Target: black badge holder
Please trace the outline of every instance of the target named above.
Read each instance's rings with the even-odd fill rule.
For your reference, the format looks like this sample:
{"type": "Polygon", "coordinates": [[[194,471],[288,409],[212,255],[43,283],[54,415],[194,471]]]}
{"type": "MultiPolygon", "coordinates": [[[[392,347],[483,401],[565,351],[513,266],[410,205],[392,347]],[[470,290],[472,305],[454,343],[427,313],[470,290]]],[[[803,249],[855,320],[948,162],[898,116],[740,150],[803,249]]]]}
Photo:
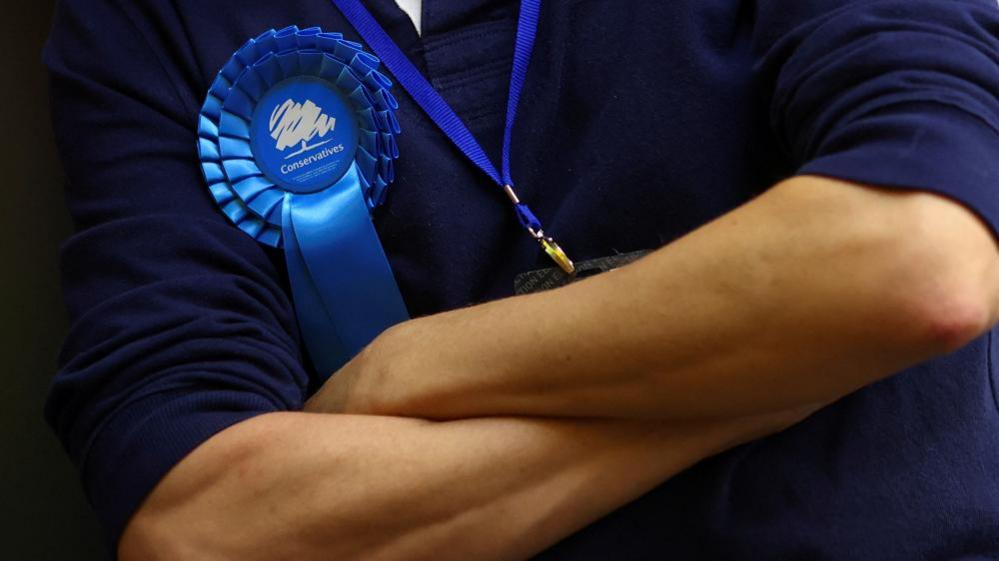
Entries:
{"type": "Polygon", "coordinates": [[[631,263],[650,253],[649,249],[635,252],[621,254],[575,263],[576,272],[572,275],[567,274],[560,268],[549,268],[525,272],[518,275],[514,281],[514,290],[517,295],[539,292],[563,286],[582,279],[619,268],[631,263]]]}

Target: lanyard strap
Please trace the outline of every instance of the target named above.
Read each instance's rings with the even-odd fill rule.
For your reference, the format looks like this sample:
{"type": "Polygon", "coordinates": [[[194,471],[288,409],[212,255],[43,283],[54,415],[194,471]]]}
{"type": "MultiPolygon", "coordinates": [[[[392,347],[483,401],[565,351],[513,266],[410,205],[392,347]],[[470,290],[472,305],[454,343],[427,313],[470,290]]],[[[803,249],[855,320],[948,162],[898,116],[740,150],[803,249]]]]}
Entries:
{"type": "Polygon", "coordinates": [[[536,37],[542,0],[522,0],[520,9],[508,98],[502,150],[501,172],[496,168],[479,143],[450,106],[399,48],[359,0],[331,0],[419,106],[466,157],[504,190],[512,202],[519,221],[532,237],[539,241],[546,252],[566,273],[572,273],[575,267],[555,241],[545,234],[541,223],[526,204],[521,202],[513,189],[514,184],[510,168],[511,139],[517,111],[536,37]]]}

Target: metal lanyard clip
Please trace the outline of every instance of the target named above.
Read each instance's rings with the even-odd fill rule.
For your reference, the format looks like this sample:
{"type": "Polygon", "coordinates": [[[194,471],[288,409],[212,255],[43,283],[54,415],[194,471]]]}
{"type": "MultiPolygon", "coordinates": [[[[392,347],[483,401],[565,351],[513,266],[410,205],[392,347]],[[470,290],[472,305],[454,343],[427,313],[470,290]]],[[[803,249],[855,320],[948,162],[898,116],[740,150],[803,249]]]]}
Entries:
{"type": "Polygon", "coordinates": [[[573,275],[575,271],[575,265],[558,243],[550,236],[546,235],[539,222],[527,206],[520,201],[511,185],[505,184],[503,189],[514,205],[515,209],[522,224],[530,235],[539,242],[545,253],[568,275],[573,275]]]}

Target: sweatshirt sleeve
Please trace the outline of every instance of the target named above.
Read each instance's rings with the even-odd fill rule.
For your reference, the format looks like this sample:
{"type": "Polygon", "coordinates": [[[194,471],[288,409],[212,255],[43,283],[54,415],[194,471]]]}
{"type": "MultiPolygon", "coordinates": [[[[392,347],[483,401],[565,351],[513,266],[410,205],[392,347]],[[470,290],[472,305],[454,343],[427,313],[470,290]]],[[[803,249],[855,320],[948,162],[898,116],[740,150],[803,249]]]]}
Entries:
{"type": "Polygon", "coordinates": [[[80,472],[89,499],[106,529],[113,548],[129,517],[164,474],[195,447],[224,428],[264,412],[300,409],[310,379],[302,364],[292,307],[284,289],[284,273],[279,254],[269,253],[232,225],[216,210],[197,167],[195,130],[197,121],[196,74],[179,62],[186,56],[182,32],[171,33],[168,22],[158,26],[160,34],[146,32],[137,3],[96,0],[61,1],[43,59],[50,70],[54,128],[67,179],[66,195],[76,229],[61,254],[64,294],[72,323],[46,405],[46,416],[80,472]]]}
{"type": "Polygon", "coordinates": [[[824,175],[877,186],[926,190],[957,200],[979,214],[999,235],[999,4],[993,0],[764,0],[758,3],[754,49],[758,58],[757,73],[769,102],[769,123],[798,173],[824,175]]]}

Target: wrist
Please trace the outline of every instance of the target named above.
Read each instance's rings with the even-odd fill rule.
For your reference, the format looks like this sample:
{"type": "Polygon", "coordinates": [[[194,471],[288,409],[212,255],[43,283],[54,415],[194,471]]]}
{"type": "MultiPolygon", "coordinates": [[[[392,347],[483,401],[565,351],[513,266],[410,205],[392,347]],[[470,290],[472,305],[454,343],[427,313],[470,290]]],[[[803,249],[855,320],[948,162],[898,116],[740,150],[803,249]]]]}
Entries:
{"type": "Polygon", "coordinates": [[[344,377],[333,384],[335,399],[341,413],[351,414],[384,415],[405,415],[395,407],[401,396],[399,390],[410,381],[402,377],[411,370],[409,352],[417,343],[412,335],[411,325],[415,320],[411,320],[391,327],[379,335],[354,358],[349,365],[335,375],[344,377]]]}
{"type": "Polygon", "coordinates": [[[332,374],[319,390],[305,402],[303,411],[310,413],[337,414],[371,414],[357,383],[371,374],[369,366],[372,342],[360,352],[348,363],[332,374]]]}

